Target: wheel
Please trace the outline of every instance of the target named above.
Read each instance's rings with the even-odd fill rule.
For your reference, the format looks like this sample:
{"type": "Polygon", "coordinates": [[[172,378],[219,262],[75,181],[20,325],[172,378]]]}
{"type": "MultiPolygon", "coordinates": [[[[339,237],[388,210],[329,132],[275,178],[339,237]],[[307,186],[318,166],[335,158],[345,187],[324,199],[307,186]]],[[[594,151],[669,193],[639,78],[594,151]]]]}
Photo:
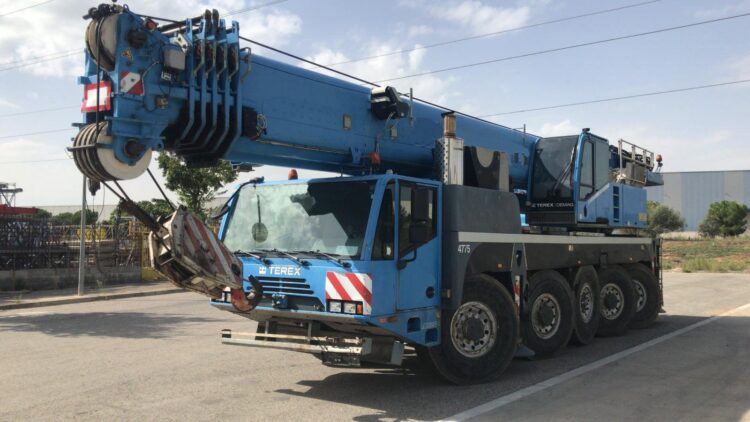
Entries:
{"type": "Polygon", "coordinates": [[[589,344],[593,339],[599,326],[600,291],[598,275],[595,269],[591,266],[583,266],[578,269],[574,279],[575,293],[573,310],[574,316],[574,332],[570,342],[581,345],[589,344]]]}
{"type": "Polygon", "coordinates": [[[470,276],[465,282],[462,303],[455,311],[444,311],[441,326],[441,345],[422,350],[418,355],[444,379],[457,384],[465,384],[490,381],[499,377],[509,364],[515,353],[518,337],[518,319],[513,301],[509,293],[497,280],[485,275],[470,276]]]}
{"type": "Polygon", "coordinates": [[[629,274],[622,268],[618,266],[612,266],[598,270],[600,285],[600,319],[597,334],[603,336],[618,336],[624,334],[627,330],[630,321],[635,313],[636,307],[636,294],[629,274]]]}
{"type": "Polygon", "coordinates": [[[542,357],[551,355],[566,345],[570,340],[573,330],[573,309],[572,292],[566,279],[556,272],[550,270],[536,273],[530,279],[529,311],[522,317],[522,330],[525,345],[535,352],[536,356],[542,357]]]}
{"type": "Polygon", "coordinates": [[[658,316],[661,305],[661,296],[657,278],[649,268],[642,264],[635,264],[627,267],[627,271],[631,278],[636,294],[636,312],[629,324],[629,328],[646,328],[652,325],[658,316]]]}

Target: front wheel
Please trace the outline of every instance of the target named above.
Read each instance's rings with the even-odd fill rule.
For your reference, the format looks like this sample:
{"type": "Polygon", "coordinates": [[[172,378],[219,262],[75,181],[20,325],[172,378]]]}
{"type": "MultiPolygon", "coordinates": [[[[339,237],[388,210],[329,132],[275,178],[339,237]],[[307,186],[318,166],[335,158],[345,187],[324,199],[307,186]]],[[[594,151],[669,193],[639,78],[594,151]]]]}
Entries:
{"type": "Polygon", "coordinates": [[[455,311],[443,311],[441,334],[441,345],[422,350],[419,354],[439,375],[451,382],[458,384],[465,384],[489,381],[498,378],[509,364],[515,353],[518,336],[518,319],[513,301],[507,290],[497,280],[485,275],[476,275],[468,278],[465,283],[462,303],[455,311]]]}

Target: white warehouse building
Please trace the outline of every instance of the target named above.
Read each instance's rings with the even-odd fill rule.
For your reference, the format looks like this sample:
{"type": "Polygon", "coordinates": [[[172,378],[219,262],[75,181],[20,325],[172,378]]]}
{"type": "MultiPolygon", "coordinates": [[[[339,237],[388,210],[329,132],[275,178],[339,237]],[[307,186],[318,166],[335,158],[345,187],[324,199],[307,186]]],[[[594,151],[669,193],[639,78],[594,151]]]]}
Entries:
{"type": "Polygon", "coordinates": [[[726,200],[735,201],[750,206],[750,170],[738,170],[734,171],[707,171],[685,172],[664,172],[664,185],[646,188],[648,199],[667,205],[680,213],[686,221],[685,231],[697,231],[699,225],[706,215],[711,203],[726,200]]]}

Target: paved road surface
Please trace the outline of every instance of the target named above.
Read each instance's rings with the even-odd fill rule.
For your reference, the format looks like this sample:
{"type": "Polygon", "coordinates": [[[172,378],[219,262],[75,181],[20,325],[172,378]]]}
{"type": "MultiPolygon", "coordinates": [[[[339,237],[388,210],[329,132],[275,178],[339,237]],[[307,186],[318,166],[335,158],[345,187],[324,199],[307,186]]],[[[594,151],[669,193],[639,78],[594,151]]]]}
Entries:
{"type": "Polygon", "coordinates": [[[668,274],[666,282],[666,310],[654,328],[632,332],[621,338],[596,339],[593,345],[569,348],[554,358],[536,361],[515,360],[500,382],[456,388],[418,370],[412,359],[405,370],[335,369],[322,366],[314,357],[303,354],[220,345],[217,333],[223,328],[242,330],[254,329],[254,322],[211,308],[201,297],[188,293],[0,312],[0,420],[80,419],[91,420],[216,420],[388,420],[449,418],[456,415],[484,420],[511,419],[552,420],[750,420],[750,309],[746,308],[675,336],[573,378],[569,371],[616,357],[622,352],[750,302],[750,275],[668,274]],[[475,408],[500,399],[509,403],[482,413],[475,408]],[[514,401],[505,400],[529,387],[540,390],[514,401]]]}

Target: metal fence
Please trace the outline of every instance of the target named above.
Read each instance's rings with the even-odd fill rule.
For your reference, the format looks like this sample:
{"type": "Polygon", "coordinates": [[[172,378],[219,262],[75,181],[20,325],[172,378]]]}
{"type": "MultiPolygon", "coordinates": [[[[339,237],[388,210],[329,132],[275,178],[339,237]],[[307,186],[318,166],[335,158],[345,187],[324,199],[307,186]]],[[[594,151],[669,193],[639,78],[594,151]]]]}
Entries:
{"type": "MultiPolygon", "coordinates": [[[[81,228],[77,226],[65,225],[54,219],[34,216],[0,216],[0,271],[9,270],[56,268],[69,268],[78,267],[81,228]]],[[[125,221],[118,224],[99,224],[87,226],[85,230],[85,245],[87,266],[94,266],[100,269],[119,267],[140,267],[144,259],[146,229],[135,221],[125,221]]]]}

